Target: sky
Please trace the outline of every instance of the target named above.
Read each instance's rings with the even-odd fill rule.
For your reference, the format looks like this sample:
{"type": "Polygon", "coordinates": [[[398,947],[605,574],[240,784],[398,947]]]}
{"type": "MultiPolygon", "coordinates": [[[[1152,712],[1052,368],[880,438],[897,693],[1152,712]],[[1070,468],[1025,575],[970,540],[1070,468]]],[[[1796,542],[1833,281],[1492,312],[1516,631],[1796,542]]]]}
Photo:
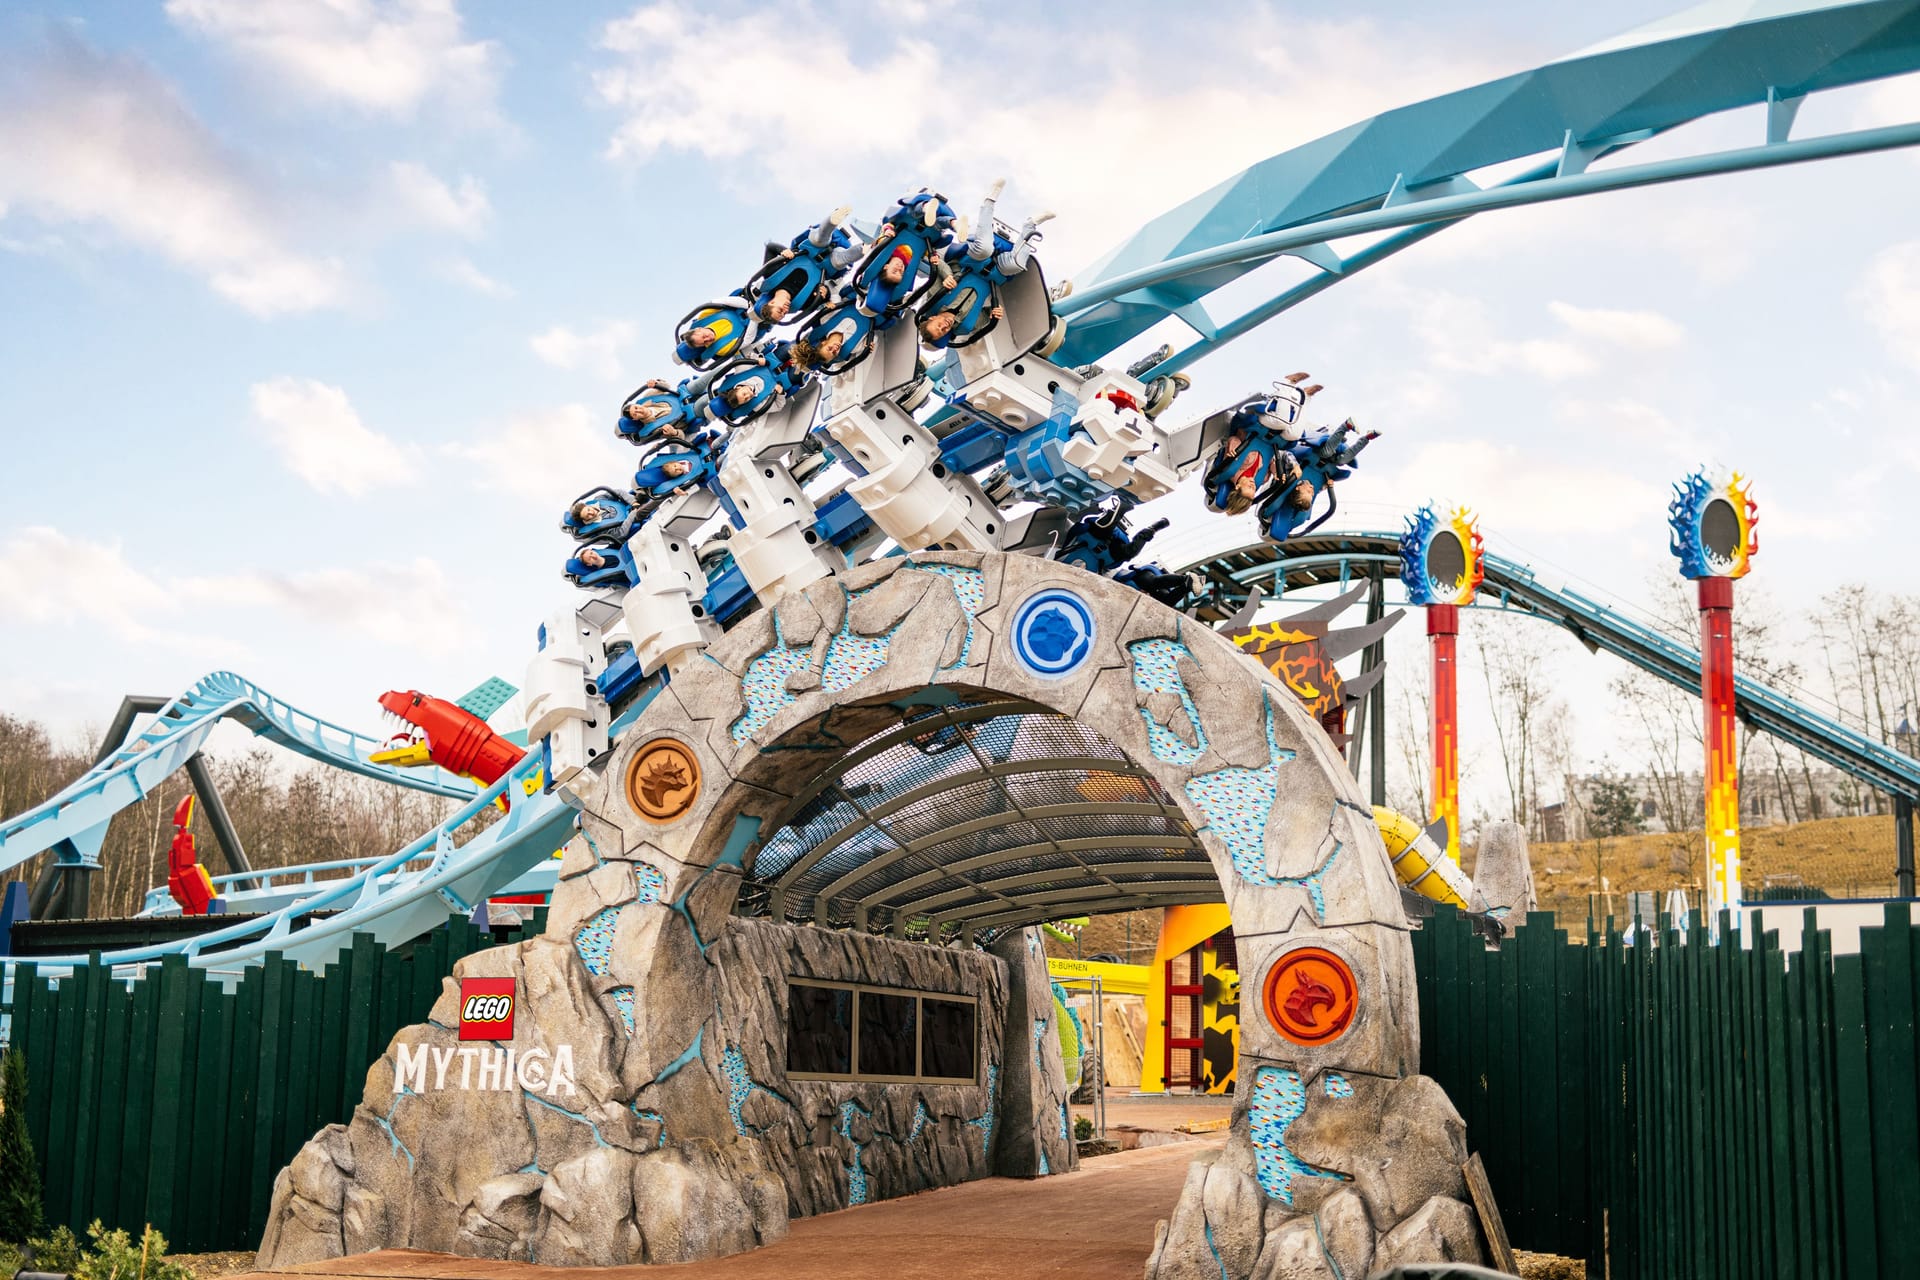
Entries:
{"type": "MultiPolygon", "coordinates": [[[[1666,14],[1669,3],[1273,4],[1207,6],[1170,25],[1163,3],[1062,4],[1031,15],[922,0],[885,5],[479,4],[445,0],[178,0],[57,5],[22,0],[0,15],[0,706],[73,736],[104,723],[124,692],[177,692],[209,669],[232,668],[305,710],[354,726],[373,725],[376,695],[395,686],[456,695],[493,673],[519,684],[541,620],[572,602],[558,517],[572,496],[632,469],[611,422],[627,390],[662,373],[677,318],[743,282],[767,237],[788,238],[844,201],[870,217],[899,193],[933,183],[966,209],[991,178],[1009,178],[1002,214],[1055,209],[1040,255],[1052,280],[1067,279],[1140,224],[1253,162],[1390,107],[1537,65],[1666,14]]],[[[1920,592],[1920,561],[1906,551],[1920,446],[1910,407],[1920,386],[1920,154],[1897,152],[1482,215],[1327,293],[1199,364],[1175,421],[1303,368],[1328,385],[1314,410],[1383,431],[1341,499],[1348,524],[1396,530],[1406,509],[1430,498],[1479,509],[1490,548],[1609,600],[1645,605],[1672,571],[1663,521],[1670,483],[1704,461],[1756,477],[1762,551],[1743,592],[1790,616],[1843,579],[1920,592]]],[[[1633,747],[1605,691],[1611,667],[1556,633],[1550,642],[1587,760],[1631,758],[1633,747]]],[[[1810,99],[1796,137],[1920,119],[1920,84],[1910,77],[1810,99]]],[[[1758,143],[1763,119],[1745,111],[1684,128],[1633,153],[1637,159],[1758,143]]],[[[1241,537],[1184,494],[1162,552],[1241,537]]],[[[1394,640],[1393,663],[1424,665],[1417,620],[1394,640]]]]}

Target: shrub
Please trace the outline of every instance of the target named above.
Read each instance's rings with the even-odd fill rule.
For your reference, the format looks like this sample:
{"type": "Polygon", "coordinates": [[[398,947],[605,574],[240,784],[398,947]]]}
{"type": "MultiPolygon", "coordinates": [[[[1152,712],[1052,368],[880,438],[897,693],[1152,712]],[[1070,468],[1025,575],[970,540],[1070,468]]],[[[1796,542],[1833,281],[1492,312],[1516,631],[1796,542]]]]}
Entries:
{"type": "Polygon", "coordinates": [[[107,1230],[97,1219],[87,1228],[92,1248],[73,1270],[78,1280],[194,1280],[192,1272],[182,1264],[166,1259],[167,1242],[160,1233],[147,1225],[138,1246],[123,1229],[107,1230]]]}
{"type": "Polygon", "coordinates": [[[0,1054],[0,1241],[16,1243],[28,1241],[41,1230],[44,1224],[41,1180],[27,1125],[27,1080],[24,1054],[16,1049],[0,1054]]]}
{"type": "Polygon", "coordinates": [[[1091,1139],[1094,1133],[1094,1127],[1092,1121],[1084,1115],[1076,1118],[1074,1122],[1074,1132],[1076,1140],[1083,1141],[1091,1139]]]}
{"type": "Polygon", "coordinates": [[[70,1229],[62,1224],[45,1237],[33,1238],[28,1242],[33,1254],[33,1265],[36,1270],[67,1273],[75,1272],[81,1264],[82,1256],[80,1245],[70,1229]]]}

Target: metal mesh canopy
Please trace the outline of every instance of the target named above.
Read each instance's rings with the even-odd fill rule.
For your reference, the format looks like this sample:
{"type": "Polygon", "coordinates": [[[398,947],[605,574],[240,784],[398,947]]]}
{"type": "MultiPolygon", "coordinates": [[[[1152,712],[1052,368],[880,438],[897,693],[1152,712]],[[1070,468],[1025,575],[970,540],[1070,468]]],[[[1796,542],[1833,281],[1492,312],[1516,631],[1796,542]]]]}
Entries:
{"type": "Polygon", "coordinates": [[[759,851],[739,900],[739,913],[940,940],[969,933],[979,939],[1040,920],[1222,898],[1214,868],[1174,800],[1106,738],[1068,717],[1014,702],[932,714],[874,735],[839,755],[806,787],[759,851]]]}

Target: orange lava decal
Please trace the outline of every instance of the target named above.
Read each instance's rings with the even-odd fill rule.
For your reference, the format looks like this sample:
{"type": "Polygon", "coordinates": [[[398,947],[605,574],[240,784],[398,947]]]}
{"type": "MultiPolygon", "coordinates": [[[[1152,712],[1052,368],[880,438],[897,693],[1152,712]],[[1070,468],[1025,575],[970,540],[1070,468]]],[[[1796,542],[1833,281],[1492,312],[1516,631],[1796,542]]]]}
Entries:
{"type": "Polygon", "coordinates": [[[1329,951],[1310,947],[1289,951],[1271,968],[1264,987],[1264,1009],[1269,1020],[1285,1039],[1304,1046],[1324,1045],[1336,1039],[1346,1031],[1357,1009],[1357,985],[1349,965],[1329,951]]]}
{"type": "Polygon", "coordinates": [[[632,758],[627,771],[627,797],[632,808],[644,818],[659,823],[672,822],[692,808],[700,788],[700,772],[697,760],[691,748],[674,739],[666,738],[647,744],[632,758]]]}

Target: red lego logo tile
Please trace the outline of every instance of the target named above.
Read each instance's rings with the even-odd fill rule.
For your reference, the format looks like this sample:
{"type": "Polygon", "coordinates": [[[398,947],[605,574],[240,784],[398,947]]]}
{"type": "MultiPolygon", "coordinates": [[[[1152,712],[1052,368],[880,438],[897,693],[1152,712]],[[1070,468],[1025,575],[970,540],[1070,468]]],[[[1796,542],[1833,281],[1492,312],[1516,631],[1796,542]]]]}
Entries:
{"type": "Polygon", "coordinates": [[[510,1040],[513,1036],[516,996],[514,978],[462,978],[460,984],[459,1040],[497,1041],[510,1040]]]}

